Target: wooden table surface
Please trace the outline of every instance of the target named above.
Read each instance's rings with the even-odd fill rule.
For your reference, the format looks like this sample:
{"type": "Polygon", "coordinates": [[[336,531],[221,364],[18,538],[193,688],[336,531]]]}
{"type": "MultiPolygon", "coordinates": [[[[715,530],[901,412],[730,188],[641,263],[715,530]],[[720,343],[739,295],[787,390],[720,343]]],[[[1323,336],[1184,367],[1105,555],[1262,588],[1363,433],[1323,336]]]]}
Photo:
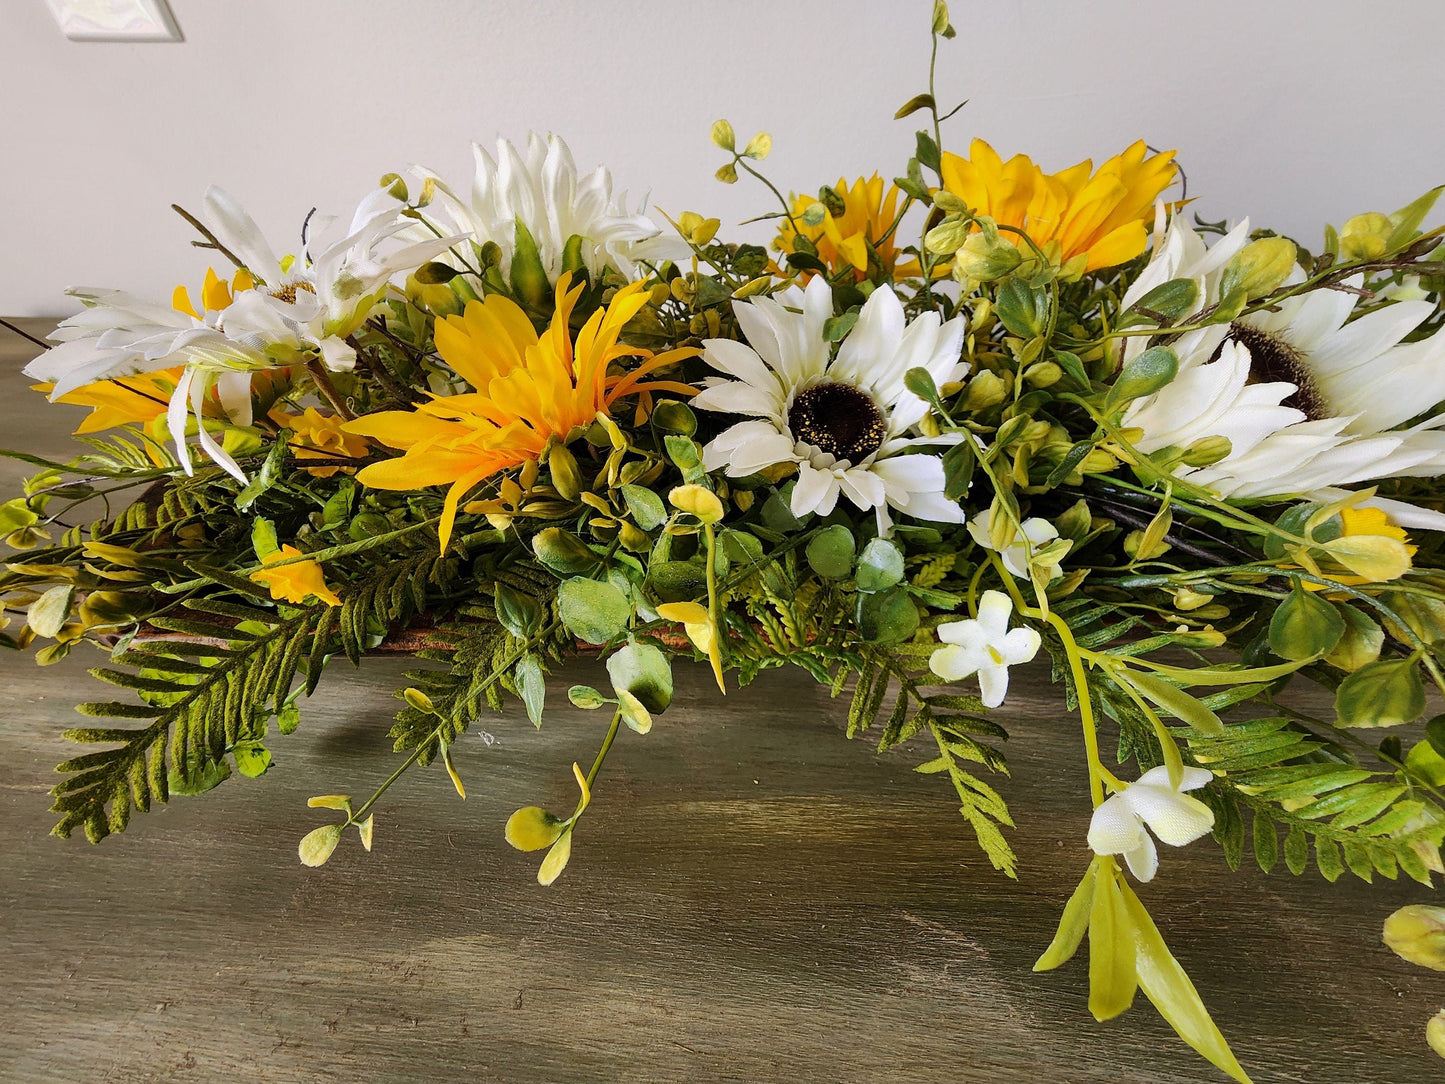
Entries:
{"type": "MultiPolygon", "coordinates": [[[[596,661],[572,663],[550,682],[547,724],[536,733],[519,710],[482,719],[456,749],[470,798],[460,802],[439,767],[410,774],[379,805],[373,854],[348,837],[327,867],[308,871],[295,860],[298,837],[325,820],[304,801],[318,792],[370,793],[397,762],[385,736],[404,662],[379,659],[356,673],[343,660],[304,709],[301,730],[275,742],[272,771],[135,817],[127,833],[97,846],[49,837],[48,795],[76,701],[96,695],[88,651],[47,670],[11,652],[0,655],[6,702],[0,740],[0,1081],[298,1081],[865,1081],[1192,1082],[1224,1079],[1177,1040],[1141,994],[1124,1018],[1100,1026],[1088,1015],[1084,956],[1048,976],[1029,973],[1088,859],[1079,728],[1038,663],[1019,673],[1004,711],[1014,778],[1001,784],[1018,821],[1019,882],[997,875],[979,853],[944,784],[909,772],[922,754],[876,752],[842,736],[841,706],[802,674],[773,672],[720,703],[705,668],[679,666],[677,700],[646,738],[625,731],[606,766],[565,876],[549,890],[534,883],[537,858],[511,851],[500,832],[508,813],[525,803],[571,808],[570,763],[592,757],[606,719],[566,704],[569,683],[606,684],[596,661]]],[[[1229,871],[1216,847],[1204,842],[1163,854],[1160,877],[1139,891],[1256,1082],[1408,1084],[1445,1079],[1445,1065],[1424,1046],[1423,1024],[1445,1001],[1445,976],[1406,965],[1380,944],[1380,922],[1396,906],[1438,898],[1422,886],[1229,871]]],[[[46,409],[17,371],[34,349],[0,328],[0,444],[63,454],[66,409],[46,409]]],[[[0,462],[7,497],[25,470],[0,462]]]]}

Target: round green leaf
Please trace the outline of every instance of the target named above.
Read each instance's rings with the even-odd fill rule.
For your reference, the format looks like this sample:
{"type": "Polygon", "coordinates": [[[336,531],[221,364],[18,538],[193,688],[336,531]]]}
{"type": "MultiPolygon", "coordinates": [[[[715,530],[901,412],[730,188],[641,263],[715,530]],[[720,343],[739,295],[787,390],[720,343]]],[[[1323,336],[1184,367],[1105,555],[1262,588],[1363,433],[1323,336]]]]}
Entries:
{"type": "Polygon", "coordinates": [[[1269,626],[1269,642],[1271,650],[1282,658],[1293,661],[1305,661],[1317,658],[1333,650],[1345,632],[1345,620],[1334,606],[1317,594],[1309,592],[1297,585],[1276,609],[1269,626]]]}
{"type": "Polygon", "coordinates": [[[857,625],[862,636],[870,642],[884,644],[898,643],[911,637],[919,626],[919,612],[904,588],[894,587],[882,592],[859,595],[856,612],[857,625]]]}
{"type": "Polygon", "coordinates": [[[1346,727],[1387,727],[1405,724],[1419,717],[1426,710],[1425,691],[1418,672],[1418,663],[1413,659],[1378,661],[1365,666],[1346,677],[1336,692],[1336,712],[1338,725],[1346,727]]]}
{"type": "Polygon", "coordinates": [[[884,539],[874,539],[866,545],[860,557],[855,574],[855,582],[860,591],[877,592],[894,586],[902,580],[904,572],[904,559],[901,551],[896,544],[884,539]]]}
{"type": "Polygon", "coordinates": [[[856,547],[852,532],[845,526],[835,524],[822,530],[810,540],[806,548],[806,558],[811,568],[826,579],[842,579],[847,577],[852,570],[856,547]]]}
{"type": "Polygon", "coordinates": [[[559,614],[568,631],[585,642],[596,645],[604,643],[625,631],[632,614],[632,607],[626,596],[610,583],[577,577],[562,581],[558,593],[559,614]]]}
{"type": "Polygon", "coordinates": [[[607,660],[607,669],[615,691],[620,695],[624,691],[632,695],[650,712],[662,712],[669,706],[673,693],[673,678],[668,658],[661,650],[649,644],[629,643],[612,654],[607,660]]]}
{"type": "Polygon", "coordinates": [[[587,572],[597,567],[599,560],[596,554],[575,535],[560,528],[552,527],[539,532],[533,539],[533,549],[540,563],[553,572],[562,575],[575,575],[587,572]]]}

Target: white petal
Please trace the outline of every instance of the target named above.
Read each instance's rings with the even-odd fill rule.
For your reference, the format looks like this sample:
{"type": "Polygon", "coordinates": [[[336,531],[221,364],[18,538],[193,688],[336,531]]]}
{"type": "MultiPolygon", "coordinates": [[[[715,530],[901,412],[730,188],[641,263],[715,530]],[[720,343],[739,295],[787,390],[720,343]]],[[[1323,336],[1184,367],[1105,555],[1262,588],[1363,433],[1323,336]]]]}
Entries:
{"type": "Polygon", "coordinates": [[[1146,832],[1137,846],[1123,853],[1127,865],[1133,875],[1142,883],[1150,882],[1157,872],[1158,864],[1157,848],[1146,832]]]}
{"type": "Polygon", "coordinates": [[[980,668],[978,672],[981,699],[985,706],[992,708],[999,707],[1005,701],[1008,685],[1008,670],[1006,666],[990,664],[980,668]]]}
{"type": "Polygon", "coordinates": [[[1213,811],[1202,802],[1188,795],[1176,792],[1166,786],[1160,787],[1137,782],[1126,789],[1123,796],[1133,810],[1148,826],[1161,841],[1174,846],[1183,846],[1201,837],[1212,829],[1215,819],[1213,811]]]}
{"type": "Polygon", "coordinates": [[[1102,855],[1126,853],[1139,845],[1147,836],[1142,822],[1120,792],[1110,797],[1093,811],[1087,838],[1089,846],[1098,854],[1102,855]]]}
{"type": "Polygon", "coordinates": [[[979,598],[977,620],[993,641],[1001,640],[1007,633],[1013,602],[1007,594],[994,590],[985,590],[979,598]]]}
{"type": "Polygon", "coordinates": [[[798,479],[792,494],[790,510],[796,518],[818,510],[826,503],[829,512],[836,503],[838,488],[837,480],[831,471],[817,469],[808,464],[800,464],[798,479]]]}

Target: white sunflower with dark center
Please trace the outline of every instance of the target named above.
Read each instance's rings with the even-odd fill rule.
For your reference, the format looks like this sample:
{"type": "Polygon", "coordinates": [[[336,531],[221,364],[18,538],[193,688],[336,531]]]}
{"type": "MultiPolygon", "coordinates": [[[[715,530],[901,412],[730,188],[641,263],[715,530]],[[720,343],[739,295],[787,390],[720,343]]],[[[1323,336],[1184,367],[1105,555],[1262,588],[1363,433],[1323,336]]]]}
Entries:
{"type": "Polygon", "coordinates": [[[712,378],[692,403],[703,409],[754,416],[725,430],[704,448],[704,466],[740,478],[780,464],[796,464],[798,474],[789,505],[794,516],[831,514],[842,496],[861,510],[874,510],[880,534],[891,530],[891,510],[918,520],[959,524],[966,519],[961,506],[945,497],[942,456],[920,449],[950,444],[950,438],[930,438],[914,435],[929,405],[904,387],[905,373],[921,366],[939,386],[956,376],[965,330],[961,316],[945,323],[932,311],[908,323],[901,303],[889,287],[879,286],[862,306],[856,322],[834,354],[823,325],[833,315],[832,292],[822,277],[814,277],[800,298],[801,312],[768,297],[735,304],[734,310],[748,343],[721,338],[704,341],[704,361],[731,379],[712,378]]]}
{"type": "MultiPolygon", "coordinates": [[[[1169,342],[1180,358],[1178,376],[1158,393],[1135,402],[1123,417],[1124,426],[1142,431],[1134,445],[1147,454],[1209,436],[1227,436],[1232,446],[1224,459],[1203,468],[1177,467],[1175,474],[1227,498],[1305,497],[1325,500],[1343,495],[1347,487],[1393,477],[1434,477],[1445,473],[1445,414],[1436,410],[1445,398],[1445,335],[1404,342],[1435,310],[1432,302],[1420,300],[1395,301],[1351,320],[1360,296],[1349,289],[1315,289],[1234,321],[1189,332],[1169,342]]],[[[1200,286],[1195,313],[1219,300],[1219,281],[1225,265],[1250,239],[1247,219],[1210,247],[1177,216],[1158,244],[1153,259],[1123,298],[1127,308],[1163,282],[1186,277],[1200,286]]],[[[1445,530],[1445,515],[1378,498],[1368,501],[1403,526],[1445,530]]],[[[1150,344],[1143,336],[1129,340],[1123,356],[1126,361],[1150,344]]],[[[1296,268],[1289,282],[1303,282],[1303,270],[1296,268]]],[[[1343,284],[1353,289],[1362,285],[1358,276],[1343,284]]]]}

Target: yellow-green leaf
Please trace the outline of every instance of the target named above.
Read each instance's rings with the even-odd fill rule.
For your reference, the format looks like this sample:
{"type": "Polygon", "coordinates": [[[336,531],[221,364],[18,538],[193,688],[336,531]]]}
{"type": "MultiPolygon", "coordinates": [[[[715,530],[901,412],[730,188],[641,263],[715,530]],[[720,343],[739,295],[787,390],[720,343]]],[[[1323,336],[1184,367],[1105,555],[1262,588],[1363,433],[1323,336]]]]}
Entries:
{"type": "Polygon", "coordinates": [[[369,853],[372,849],[374,830],[374,815],[369,815],[365,820],[358,825],[359,832],[361,841],[365,850],[369,853]]]}
{"type": "Polygon", "coordinates": [[[735,136],[733,126],[725,119],[719,119],[712,126],[710,136],[713,143],[720,148],[729,151],[733,151],[735,147],[735,136]]]}
{"type": "Polygon", "coordinates": [[[316,796],[309,798],[307,802],[308,807],[315,808],[329,808],[349,811],[351,807],[351,799],[349,795],[339,794],[316,796]]]}
{"type": "Polygon", "coordinates": [[[1151,917],[1130,888],[1125,884],[1121,889],[1123,903],[1132,932],[1138,981],[1145,994],[1184,1041],[1214,1065],[1242,1084],[1250,1084],[1250,1079],[1233,1054],[1186,973],[1169,951],[1151,917]]]}
{"type": "Polygon", "coordinates": [[[617,688],[616,691],[623,720],[631,729],[640,734],[645,734],[649,732],[652,726],[652,716],[638,698],[631,692],[624,688],[617,688]]]}
{"type": "Polygon", "coordinates": [[[1118,676],[1133,686],[1139,693],[1159,707],[1205,734],[1220,735],[1224,733],[1224,726],[1218,715],[1188,693],[1150,674],[1134,671],[1123,671],[1118,676]]]}
{"type": "Polygon", "coordinates": [[[342,835],[344,826],[340,822],[322,826],[312,831],[302,838],[298,847],[298,852],[301,862],[308,867],[318,867],[325,864],[336,848],[342,835]]]}
{"type": "Polygon", "coordinates": [[[1333,559],[1353,573],[1371,582],[1385,582],[1399,578],[1412,567],[1410,552],[1402,541],[1382,535],[1346,535],[1322,545],[1333,559]]]}
{"type": "Polygon", "coordinates": [[[1066,904],[1053,940],[1033,966],[1035,972],[1051,970],[1060,966],[1073,957],[1089,925],[1095,890],[1097,867],[1091,863],[1083,878],[1066,904]]]}
{"type": "Polygon", "coordinates": [[[541,807],[531,806],[519,809],[513,813],[507,822],[504,833],[506,841],[515,848],[522,851],[535,851],[551,846],[560,836],[563,830],[563,822],[541,807]]]}
{"type": "Polygon", "coordinates": [[[549,886],[560,876],[570,859],[572,832],[569,827],[555,842],[544,859],[538,872],[538,883],[544,886],[549,886]]]}
{"type": "Polygon", "coordinates": [[[756,160],[766,159],[772,148],[772,138],[770,134],[764,131],[760,131],[750,140],[742,152],[744,156],[756,160]]]}
{"type": "Polygon", "coordinates": [[[1110,858],[1098,863],[1089,924],[1090,966],[1090,988],[1089,1009],[1096,1019],[1102,1021],[1115,1017],[1130,1008],[1138,983],[1135,958],[1135,945],[1119,884],[1117,870],[1110,858]]]}

